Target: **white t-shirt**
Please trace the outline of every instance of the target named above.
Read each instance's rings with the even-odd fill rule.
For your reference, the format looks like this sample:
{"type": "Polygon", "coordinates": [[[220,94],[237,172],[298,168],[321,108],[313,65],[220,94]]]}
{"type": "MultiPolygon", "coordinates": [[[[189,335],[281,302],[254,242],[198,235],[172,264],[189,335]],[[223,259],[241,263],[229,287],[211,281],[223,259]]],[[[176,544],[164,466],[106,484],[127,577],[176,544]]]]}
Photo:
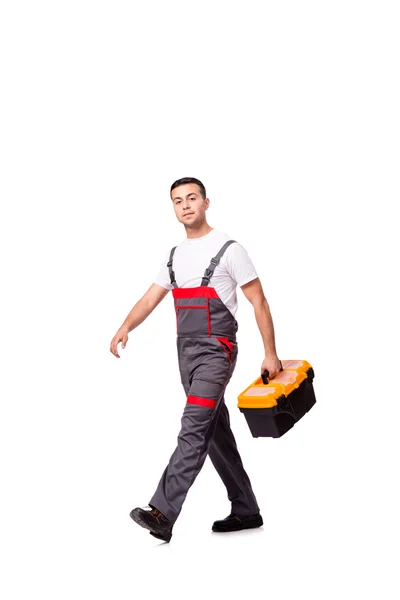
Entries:
{"type": "MultiPolygon", "coordinates": [[[[200,286],[205,269],[209,267],[211,260],[228,240],[235,238],[214,228],[205,235],[197,238],[190,239],[186,237],[182,242],[178,244],[174,253],[172,268],[175,274],[175,279],[178,287],[188,288],[200,286]]],[[[228,246],[215,269],[208,285],[214,288],[222,301],[234,316],[238,307],[236,289],[237,285],[241,286],[258,277],[256,270],[246,250],[236,241],[228,246]]],[[[169,270],[167,266],[171,249],[171,247],[165,255],[158,274],[153,282],[169,290],[173,289],[170,279],[169,270]]]]}

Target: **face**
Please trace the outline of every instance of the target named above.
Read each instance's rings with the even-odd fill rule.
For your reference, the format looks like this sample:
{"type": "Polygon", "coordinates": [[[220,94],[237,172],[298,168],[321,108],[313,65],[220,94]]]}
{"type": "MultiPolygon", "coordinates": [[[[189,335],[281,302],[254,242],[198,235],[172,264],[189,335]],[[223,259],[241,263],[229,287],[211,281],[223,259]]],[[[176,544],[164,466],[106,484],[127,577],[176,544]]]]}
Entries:
{"type": "Polygon", "coordinates": [[[187,227],[198,227],[206,220],[205,213],[209,205],[209,198],[203,199],[200,193],[199,186],[196,184],[190,183],[179,186],[172,190],[172,194],[171,194],[173,205],[177,219],[184,225],[187,227]]]}

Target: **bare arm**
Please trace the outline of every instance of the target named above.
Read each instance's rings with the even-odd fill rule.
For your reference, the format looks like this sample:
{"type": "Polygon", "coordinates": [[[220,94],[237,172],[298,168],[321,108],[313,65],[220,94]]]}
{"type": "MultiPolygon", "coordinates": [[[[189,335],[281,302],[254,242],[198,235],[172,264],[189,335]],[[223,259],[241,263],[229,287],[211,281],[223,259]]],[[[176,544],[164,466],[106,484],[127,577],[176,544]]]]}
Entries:
{"type": "Polygon", "coordinates": [[[253,306],[256,320],[262,337],[265,351],[265,355],[272,354],[276,354],[275,337],[273,323],[268,303],[263,291],[260,279],[257,278],[241,287],[244,294],[249,301],[253,306]]]}
{"type": "Polygon", "coordinates": [[[157,284],[153,283],[147,291],[133,307],[112,340],[110,346],[110,350],[116,357],[120,357],[118,353],[117,346],[119,342],[122,342],[122,348],[124,348],[128,339],[128,333],[140,325],[151,313],[162,300],[168,294],[169,290],[157,284]]]}
{"type": "Polygon", "coordinates": [[[275,344],[275,335],[272,317],[267,300],[263,291],[260,279],[258,277],[241,287],[242,291],[254,308],[255,318],[261,334],[265,351],[265,357],[261,366],[261,371],[268,370],[271,379],[280,371],[281,364],[277,356],[275,344]]]}
{"type": "Polygon", "coordinates": [[[151,313],[167,294],[169,290],[157,284],[153,283],[147,291],[134,306],[119,329],[125,329],[128,333],[142,323],[151,313]]]}

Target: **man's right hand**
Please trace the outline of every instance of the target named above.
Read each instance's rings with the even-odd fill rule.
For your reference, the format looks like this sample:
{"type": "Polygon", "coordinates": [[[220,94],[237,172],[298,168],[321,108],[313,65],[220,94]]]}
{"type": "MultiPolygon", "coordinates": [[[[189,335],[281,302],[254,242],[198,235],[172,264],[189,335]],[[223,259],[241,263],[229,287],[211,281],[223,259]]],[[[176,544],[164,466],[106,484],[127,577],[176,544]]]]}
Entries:
{"type": "Polygon", "coordinates": [[[110,352],[114,354],[117,358],[120,358],[117,347],[119,342],[122,342],[122,348],[124,349],[128,340],[128,333],[126,329],[120,328],[113,338],[110,345],[110,352]]]}

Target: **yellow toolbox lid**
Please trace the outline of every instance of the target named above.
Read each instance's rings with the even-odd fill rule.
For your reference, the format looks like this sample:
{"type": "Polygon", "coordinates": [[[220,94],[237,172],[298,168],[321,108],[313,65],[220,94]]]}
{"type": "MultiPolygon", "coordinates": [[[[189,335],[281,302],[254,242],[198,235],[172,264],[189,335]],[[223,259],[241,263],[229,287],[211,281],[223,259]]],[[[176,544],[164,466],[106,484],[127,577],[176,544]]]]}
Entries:
{"type": "Polygon", "coordinates": [[[238,408],[270,408],[277,405],[277,399],[282,396],[287,396],[303,382],[307,377],[307,371],[312,367],[307,361],[299,360],[282,360],[283,371],[279,372],[268,384],[264,384],[261,375],[238,396],[238,408]]]}
{"type": "Polygon", "coordinates": [[[311,367],[312,369],[311,364],[304,360],[284,360],[280,362],[282,362],[282,366],[284,370],[288,369],[293,370],[295,370],[299,372],[307,372],[311,367]]]}

